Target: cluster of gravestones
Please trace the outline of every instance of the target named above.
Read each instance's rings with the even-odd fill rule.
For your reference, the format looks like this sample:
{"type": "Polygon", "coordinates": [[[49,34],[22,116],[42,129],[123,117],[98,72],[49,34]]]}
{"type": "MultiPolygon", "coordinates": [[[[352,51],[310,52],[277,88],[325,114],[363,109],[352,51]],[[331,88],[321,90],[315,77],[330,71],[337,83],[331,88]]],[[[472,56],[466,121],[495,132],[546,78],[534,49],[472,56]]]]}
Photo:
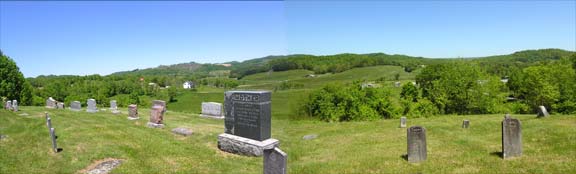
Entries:
{"type": "MultiPolygon", "coordinates": [[[[521,122],[517,119],[513,118],[507,113],[501,123],[502,139],[502,156],[500,156],[504,159],[514,157],[518,157],[522,156],[522,139],[521,122]]],[[[427,157],[426,140],[426,129],[421,126],[413,126],[407,129],[407,160],[412,163],[416,163],[425,161],[427,157]]],[[[540,105],[537,117],[548,117],[549,115],[545,107],[540,105]]],[[[401,117],[400,122],[400,127],[405,129],[406,125],[406,117],[401,117]]],[[[466,129],[470,127],[470,120],[463,120],[462,127],[466,129]]]]}
{"type": "Polygon", "coordinates": [[[11,111],[17,112],[18,110],[19,112],[18,101],[16,100],[8,100],[2,103],[4,104],[4,109],[11,111]]]}
{"type": "Polygon", "coordinates": [[[62,151],[62,148],[58,148],[56,139],[58,138],[58,137],[55,132],[55,128],[52,127],[52,121],[48,113],[46,111],[45,116],[46,122],[49,133],[51,140],[52,144],[52,148],[56,153],[62,151]]]}

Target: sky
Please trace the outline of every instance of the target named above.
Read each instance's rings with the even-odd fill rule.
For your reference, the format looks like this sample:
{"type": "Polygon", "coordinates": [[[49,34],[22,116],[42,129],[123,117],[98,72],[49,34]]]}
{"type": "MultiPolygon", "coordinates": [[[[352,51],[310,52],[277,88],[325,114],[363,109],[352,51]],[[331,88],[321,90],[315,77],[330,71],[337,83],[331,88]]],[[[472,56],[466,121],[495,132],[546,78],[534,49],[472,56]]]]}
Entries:
{"type": "Polygon", "coordinates": [[[0,1],[0,50],[15,61],[26,78],[41,75],[82,75],[97,74],[106,75],[114,72],[132,70],[193,61],[200,63],[219,63],[231,61],[241,61],[273,55],[302,54],[327,55],[345,53],[373,53],[378,52],[435,58],[475,57],[506,54],[529,49],[555,48],[576,51],[576,0],[556,1],[449,1],[319,1],[288,0],[284,1],[224,1],[214,2],[180,1],[163,2],[159,1],[100,1],[20,2],[0,1]]]}

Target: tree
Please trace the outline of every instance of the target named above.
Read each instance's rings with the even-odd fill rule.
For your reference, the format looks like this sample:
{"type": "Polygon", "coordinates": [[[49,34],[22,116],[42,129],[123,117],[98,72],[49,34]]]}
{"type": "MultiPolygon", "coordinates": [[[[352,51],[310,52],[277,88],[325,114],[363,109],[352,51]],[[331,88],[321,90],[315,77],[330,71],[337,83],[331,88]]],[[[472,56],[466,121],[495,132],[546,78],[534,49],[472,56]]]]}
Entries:
{"type": "Polygon", "coordinates": [[[26,80],[14,61],[6,55],[5,56],[1,50],[0,51],[0,96],[5,97],[10,100],[18,100],[20,105],[30,105],[32,102],[32,89],[29,82],[27,84],[26,80]]]}
{"type": "Polygon", "coordinates": [[[401,98],[404,99],[408,100],[412,102],[417,102],[418,100],[419,94],[418,90],[415,85],[414,85],[411,83],[407,83],[402,86],[402,90],[400,94],[401,98]]]}

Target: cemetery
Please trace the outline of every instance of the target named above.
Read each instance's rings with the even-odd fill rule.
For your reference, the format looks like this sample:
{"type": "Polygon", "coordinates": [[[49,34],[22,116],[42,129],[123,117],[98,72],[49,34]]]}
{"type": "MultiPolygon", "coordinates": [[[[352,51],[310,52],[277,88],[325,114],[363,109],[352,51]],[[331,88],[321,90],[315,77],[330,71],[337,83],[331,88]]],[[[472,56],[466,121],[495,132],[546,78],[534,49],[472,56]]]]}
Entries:
{"type": "Polygon", "coordinates": [[[475,1],[409,2],[362,1],[314,2],[128,2],[2,2],[0,6],[1,25],[0,64],[0,174],[59,173],[98,174],[118,173],[183,174],[348,174],[405,173],[410,174],[479,173],[558,173],[576,174],[576,62],[574,15],[576,3],[571,1],[529,2],[479,2],[475,1]]]}

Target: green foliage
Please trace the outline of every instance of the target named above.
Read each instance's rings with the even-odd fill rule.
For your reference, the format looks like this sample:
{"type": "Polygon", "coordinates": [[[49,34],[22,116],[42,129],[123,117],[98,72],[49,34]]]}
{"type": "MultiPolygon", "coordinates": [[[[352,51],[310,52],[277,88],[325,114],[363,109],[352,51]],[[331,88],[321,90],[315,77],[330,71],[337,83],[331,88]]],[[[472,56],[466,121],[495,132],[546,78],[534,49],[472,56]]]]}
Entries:
{"type": "Polygon", "coordinates": [[[295,89],[303,88],[305,84],[291,81],[282,81],[281,83],[274,88],[274,91],[282,90],[295,89]]]}
{"type": "Polygon", "coordinates": [[[386,88],[362,88],[361,83],[358,81],[347,85],[337,84],[329,84],[322,88],[311,93],[308,99],[303,106],[308,113],[309,116],[318,118],[322,120],[331,122],[336,121],[350,121],[373,120],[384,118],[393,118],[397,116],[396,110],[389,101],[390,93],[386,88]]]}
{"type": "Polygon", "coordinates": [[[531,108],[532,112],[535,113],[538,107],[542,105],[550,109],[550,112],[571,113],[576,112],[576,106],[573,104],[576,103],[576,74],[569,59],[563,59],[560,61],[544,63],[539,65],[527,67],[511,76],[509,85],[515,96],[520,99],[531,108]]]}
{"type": "Polygon", "coordinates": [[[417,76],[417,80],[423,92],[423,97],[428,99],[435,104],[441,113],[454,114],[478,114],[499,113],[498,105],[503,103],[504,97],[501,91],[502,85],[498,78],[487,74],[481,70],[479,66],[460,61],[450,63],[428,66],[417,76]]]}
{"type": "Polygon", "coordinates": [[[18,100],[20,105],[31,105],[33,100],[32,95],[32,91],[29,83],[27,83],[23,75],[16,64],[12,59],[5,55],[0,50],[0,97],[3,97],[9,100],[18,100]]]}
{"type": "Polygon", "coordinates": [[[402,86],[402,90],[400,94],[400,95],[402,99],[408,100],[412,102],[417,102],[419,97],[419,92],[415,85],[414,85],[411,83],[406,83],[402,86]]]}
{"type": "Polygon", "coordinates": [[[234,88],[238,86],[239,84],[237,80],[236,79],[228,78],[205,78],[198,81],[198,83],[202,85],[218,87],[219,88],[226,88],[224,89],[234,88]]]}

